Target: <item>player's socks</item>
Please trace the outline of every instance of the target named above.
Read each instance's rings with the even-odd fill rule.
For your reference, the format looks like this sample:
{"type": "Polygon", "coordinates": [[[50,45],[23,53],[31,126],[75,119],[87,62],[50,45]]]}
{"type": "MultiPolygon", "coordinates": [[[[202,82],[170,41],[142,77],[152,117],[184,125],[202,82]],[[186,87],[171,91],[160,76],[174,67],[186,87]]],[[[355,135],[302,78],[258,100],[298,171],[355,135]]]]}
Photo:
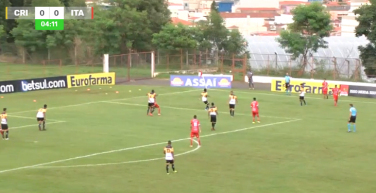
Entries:
{"type": "Polygon", "coordinates": [[[354,123],[353,128],[353,132],[356,132],[356,125],[354,123]]]}
{"type": "Polygon", "coordinates": [[[39,130],[42,130],[41,125],[40,123],[38,127],[39,127],[39,130]]]}
{"type": "Polygon", "coordinates": [[[9,131],[6,131],[6,133],[5,138],[8,139],[9,137],[9,131]]]}
{"type": "Polygon", "coordinates": [[[169,173],[169,165],[166,165],[166,172],[169,173]]]}
{"type": "Polygon", "coordinates": [[[230,116],[232,116],[232,110],[230,108],[229,113],[230,111],[230,116]]]}
{"type": "Polygon", "coordinates": [[[149,115],[149,108],[150,110],[149,106],[147,110],[147,115],[149,115]]]}
{"type": "Polygon", "coordinates": [[[199,146],[201,146],[201,143],[199,138],[198,141],[199,146]]]}
{"type": "Polygon", "coordinates": [[[175,167],[173,163],[172,166],[172,170],[175,171],[175,167]]]}
{"type": "Polygon", "coordinates": [[[192,147],[193,143],[193,138],[191,137],[190,144],[192,147]]]}
{"type": "Polygon", "coordinates": [[[303,101],[306,106],[306,101],[304,99],[303,101]]]}
{"type": "Polygon", "coordinates": [[[43,122],[43,130],[47,130],[45,128],[45,122],[43,122]]]}
{"type": "Polygon", "coordinates": [[[156,108],[152,108],[151,113],[154,113],[155,109],[156,108]]]}
{"type": "Polygon", "coordinates": [[[158,109],[158,113],[160,116],[161,112],[161,109],[159,107],[158,109]]]}
{"type": "Polygon", "coordinates": [[[348,127],[348,132],[351,132],[351,124],[349,122],[348,127]]]}
{"type": "Polygon", "coordinates": [[[2,138],[4,139],[4,133],[5,132],[1,131],[2,138]]]}
{"type": "Polygon", "coordinates": [[[233,109],[232,114],[233,117],[235,115],[235,111],[233,109]]]}
{"type": "Polygon", "coordinates": [[[300,101],[301,107],[303,105],[302,101],[300,101]]]}

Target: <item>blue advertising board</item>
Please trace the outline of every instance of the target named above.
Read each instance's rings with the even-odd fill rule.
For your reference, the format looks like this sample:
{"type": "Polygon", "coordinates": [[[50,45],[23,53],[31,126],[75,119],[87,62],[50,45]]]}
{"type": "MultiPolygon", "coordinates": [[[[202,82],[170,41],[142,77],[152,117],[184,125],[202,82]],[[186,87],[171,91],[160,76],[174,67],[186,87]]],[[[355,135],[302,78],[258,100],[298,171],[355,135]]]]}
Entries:
{"type": "Polygon", "coordinates": [[[203,77],[186,75],[171,75],[170,78],[170,86],[175,87],[184,87],[205,88],[225,88],[230,89],[231,87],[231,77],[227,76],[207,76],[203,77]]]}

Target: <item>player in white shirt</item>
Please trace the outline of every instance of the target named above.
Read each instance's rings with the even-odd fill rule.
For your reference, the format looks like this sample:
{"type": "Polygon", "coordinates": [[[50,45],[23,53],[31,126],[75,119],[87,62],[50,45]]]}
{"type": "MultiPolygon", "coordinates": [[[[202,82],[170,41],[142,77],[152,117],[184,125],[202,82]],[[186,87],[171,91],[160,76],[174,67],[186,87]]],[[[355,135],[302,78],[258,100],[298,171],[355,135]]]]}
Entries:
{"type": "Polygon", "coordinates": [[[36,118],[37,116],[37,120],[39,124],[39,131],[46,130],[45,126],[46,122],[46,116],[47,106],[46,104],[42,107],[44,108],[40,108],[37,113],[36,118]],[[42,125],[43,123],[43,127],[42,129],[42,125]]]}
{"type": "Polygon", "coordinates": [[[299,97],[300,103],[302,107],[304,102],[304,105],[306,105],[306,102],[304,96],[305,98],[305,93],[306,93],[304,89],[304,85],[302,83],[301,86],[299,97]]]}
{"type": "Polygon", "coordinates": [[[229,104],[230,116],[233,117],[234,117],[235,105],[237,104],[238,100],[236,95],[234,95],[233,91],[231,91],[229,97],[229,104]]]}
{"type": "Polygon", "coordinates": [[[178,172],[175,170],[174,161],[174,150],[171,144],[173,142],[169,141],[168,142],[168,143],[166,147],[164,149],[165,158],[166,162],[166,171],[168,175],[169,173],[169,165],[173,166],[172,167],[173,172],[178,172]]]}
{"type": "Polygon", "coordinates": [[[8,126],[6,108],[4,108],[3,111],[0,116],[1,120],[1,129],[0,131],[3,139],[8,140],[9,140],[9,130],[8,126]],[[4,131],[5,133],[5,138],[4,135],[4,131]]]}

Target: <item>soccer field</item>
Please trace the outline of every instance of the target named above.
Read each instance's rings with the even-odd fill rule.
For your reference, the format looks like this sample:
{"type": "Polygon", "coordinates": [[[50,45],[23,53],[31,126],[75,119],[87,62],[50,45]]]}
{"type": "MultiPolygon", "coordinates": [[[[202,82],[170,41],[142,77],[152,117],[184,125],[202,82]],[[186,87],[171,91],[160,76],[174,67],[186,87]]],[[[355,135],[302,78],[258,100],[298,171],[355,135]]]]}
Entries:
{"type": "Polygon", "coordinates": [[[348,193],[358,192],[370,193],[376,189],[375,167],[376,153],[376,135],[373,110],[376,106],[376,100],[347,97],[340,97],[338,106],[334,108],[332,100],[323,100],[320,95],[307,95],[307,106],[300,106],[297,95],[287,96],[282,93],[275,93],[262,91],[234,90],[239,99],[234,118],[229,117],[228,104],[229,90],[209,89],[209,101],[215,103],[219,110],[218,123],[215,131],[210,131],[211,126],[200,97],[201,89],[148,86],[105,86],[91,87],[90,92],[85,88],[56,90],[4,95],[0,100],[2,107],[8,107],[10,134],[10,141],[0,141],[0,177],[0,193],[87,193],[120,192],[133,193],[158,192],[199,193],[302,193],[308,192],[327,193],[335,192],[348,193]],[[178,172],[166,176],[163,148],[168,140],[172,140],[176,155],[176,168],[178,172]],[[195,145],[191,148],[189,143],[189,122],[195,113],[201,122],[202,128],[201,138],[202,148],[195,145]],[[159,94],[158,102],[162,110],[162,115],[146,116],[147,100],[146,93],[153,89],[159,94]],[[359,112],[356,133],[347,133],[347,120],[349,113],[349,103],[353,103],[359,112]],[[48,103],[47,120],[47,131],[39,132],[35,117],[36,110],[48,103]],[[252,124],[249,105],[255,96],[260,104],[261,123],[252,124]]]}

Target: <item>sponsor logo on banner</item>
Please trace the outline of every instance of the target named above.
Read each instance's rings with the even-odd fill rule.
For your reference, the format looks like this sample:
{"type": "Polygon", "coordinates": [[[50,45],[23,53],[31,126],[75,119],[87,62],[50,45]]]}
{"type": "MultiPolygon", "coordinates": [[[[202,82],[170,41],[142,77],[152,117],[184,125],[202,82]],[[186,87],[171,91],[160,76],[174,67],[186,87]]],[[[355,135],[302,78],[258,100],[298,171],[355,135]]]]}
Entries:
{"type": "MultiPolygon", "coordinates": [[[[290,80],[290,86],[289,90],[293,93],[299,93],[301,88],[301,84],[303,84],[304,88],[305,89],[307,93],[316,94],[322,94],[322,83],[317,82],[297,81],[292,80],[291,82],[290,80]]],[[[273,79],[271,85],[271,91],[283,92],[287,91],[285,89],[285,81],[283,80],[277,80],[273,79]]],[[[327,94],[332,94],[332,92],[331,90],[337,85],[339,89],[341,85],[328,82],[328,89],[329,93],[327,94]]]]}
{"type": "Polygon", "coordinates": [[[357,86],[350,85],[349,88],[349,96],[359,97],[372,98],[376,98],[376,87],[357,86]]]}
{"type": "Polygon", "coordinates": [[[3,81],[5,82],[0,82],[0,92],[1,94],[12,93],[16,92],[15,86],[15,82],[13,81],[3,81]]]}
{"type": "Polygon", "coordinates": [[[67,88],[67,80],[66,76],[63,76],[59,77],[53,77],[43,78],[33,79],[23,80],[19,81],[20,89],[23,92],[41,90],[55,89],[62,88],[67,88]]]}
{"type": "Polygon", "coordinates": [[[349,85],[340,85],[340,96],[348,96],[349,92],[348,94],[349,90],[349,85]]]}
{"type": "Polygon", "coordinates": [[[201,77],[197,76],[181,75],[171,75],[170,78],[170,86],[177,87],[184,87],[205,88],[231,88],[231,77],[229,76],[209,76],[201,77]]]}
{"type": "Polygon", "coordinates": [[[115,85],[115,73],[113,72],[109,73],[99,73],[85,74],[69,75],[67,76],[68,88],[79,87],[89,86],[96,85],[115,85]]]}

